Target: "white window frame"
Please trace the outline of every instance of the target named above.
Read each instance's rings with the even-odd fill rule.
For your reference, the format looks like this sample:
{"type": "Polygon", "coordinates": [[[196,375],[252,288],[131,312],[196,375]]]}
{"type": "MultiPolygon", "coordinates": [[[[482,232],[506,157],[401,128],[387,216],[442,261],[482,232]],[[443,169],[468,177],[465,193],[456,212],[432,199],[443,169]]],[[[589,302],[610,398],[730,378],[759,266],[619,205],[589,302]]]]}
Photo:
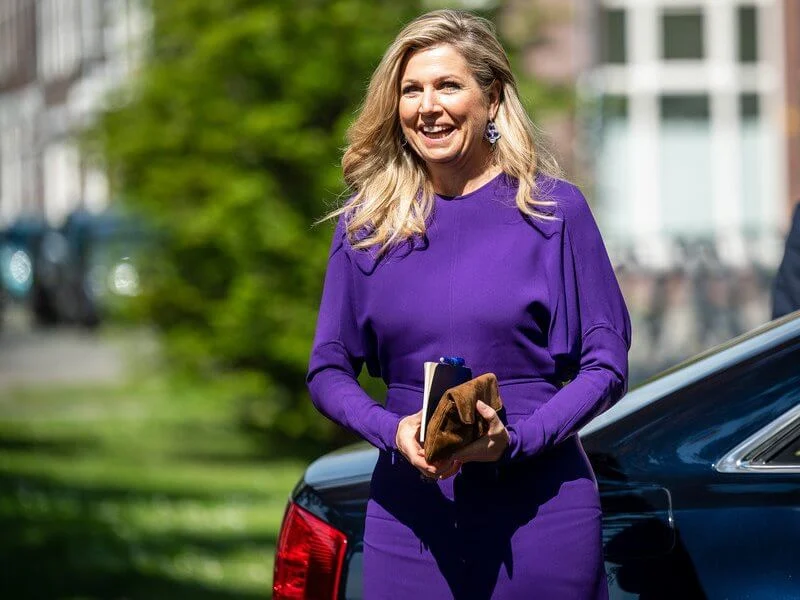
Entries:
{"type": "MultiPolygon", "coordinates": [[[[595,71],[596,93],[603,95],[616,95],[628,98],[628,121],[631,133],[629,144],[629,198],[634,199],[628,207],[631,217],[630,230],[643,239],[652,239],[665,233],[662,216],[666,199],[660,197],[659,181],[658,136],[648,134],[660,130],[659,100],[662,95],[708,95],[711,104],[710,119],[712,151],[711,183],[712,187],[712,233],[720,239],[732,230],[741,231],[744,226],[742,190],[739,164],[741,158],[739,99],[743,93],[755,93],[760,98],[760,115],[771,131],[782,132],[785,118],[783,103],[782,0],[600,0],[602,9],[624,9],[626,13],[626,64],[598,64],[595,71]],[[705,59],[672,61],[661,58],[661,16],[664,11],[683,8],[701,9],[703,13],[705,59]],[[758,62],[744,65],[738,61],[737,11],[741,5],[757,7],[758,62]]],[[[762,183],[761,197],[776,197],[774,203],[765,202],[761,208],[764,222],[782,224],[783,200],[788,193],[786,177],[786,151],[782,139],[777,136],[770,140],[772,154],[778,158],[774,173],[777,189],[762,183]]]]}
{"type": "Polygon", "coordinates": [[[46,81],[66,76],[77,70],[81,59],[81,7],[77,0],[39,0],[37,4],[37,21],[38,71],[41,78],[46,81]]]}
{"type": "Polygon", "coordinates": [[[53,51],[52,49],[53,41],[50,34],[51,30],[52,15],[50,9],[52,4],[52,0],[39,0],[36,4],[37,53],[38,61],[37,69],[40,78],[45,80],[49,79],[54,70],[51,59],[53,51]]]}

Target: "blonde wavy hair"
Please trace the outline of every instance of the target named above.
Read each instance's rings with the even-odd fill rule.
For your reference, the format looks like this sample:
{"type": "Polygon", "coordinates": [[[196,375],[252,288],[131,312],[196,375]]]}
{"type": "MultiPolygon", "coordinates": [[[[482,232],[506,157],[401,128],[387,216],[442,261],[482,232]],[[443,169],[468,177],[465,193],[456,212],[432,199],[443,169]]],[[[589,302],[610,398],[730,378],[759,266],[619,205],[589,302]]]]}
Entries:
{"type": "Polygon", "coordinates": [[[347,133],[348,145],[342,159],[344,179],[352,196],[345,205],[327,215],[326,219],[344,214],[348,238],[355,249],[363,249],[378,246],[379,254],[396,244],[425,233],[427,220],[434,206],[434,192],[423,161],[404,141],[398,113],[402,71],[407,58],[416,51],[444,44],[452,45],[465,59],[473,75],[487,97],[495,80],[500,83],[500,102],[495,122],[503,137],[493,146],[493,163],[519,182],[516,203],[522,213],[534,218],[553,218],[538,210],[537,206],[549,206],[553,202],[535,198],[537,169],[559,176],[558,166],[551,157],[541,162],[534,142],[535,130],[519,98],[517,86],[508,58],[489,21],[467,12],[447,9],[426,13],[406,25],[387,50],[372,77],[360,112],[347,133]]]}

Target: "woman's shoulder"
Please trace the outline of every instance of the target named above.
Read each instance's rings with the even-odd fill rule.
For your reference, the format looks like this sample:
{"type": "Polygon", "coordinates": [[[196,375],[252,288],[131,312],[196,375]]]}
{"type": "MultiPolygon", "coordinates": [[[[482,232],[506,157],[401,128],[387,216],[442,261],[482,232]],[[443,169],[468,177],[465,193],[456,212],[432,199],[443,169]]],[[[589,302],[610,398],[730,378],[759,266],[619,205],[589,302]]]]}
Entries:
{"type": "Polygon", "coordinates": [[[579,186],[568,180],[541,172],[536,175],[536,186],[533,192],[534,199],[540,201],[549,203],[549,207],[543,206],[545,212],[563,221],[570,221],[585,215],[590,209],[587,201],[579,186]]]}
{"type": "Polygon", "coordinates": [[[382,251],[379,245],[371,245],[367,247],[355,247],[359,242],[368,236],[368,230],[358,230],[352,233],[348,232],[348,224],[351,216],[347,211],[338,216],[334,233],[333,246],[344,253],[351,265],[355,267],[364,275],[370,275],[391,256],[395,255],[400,252],[409,252],[419,247],[419,240],[416,239],[398,243],[382,251]]]}
{"type": "MultiPolygon", "coordinates": [[[[532,191],[532,198],[535,202],[534,209],[539,216],[524,216],[525,220],[543,235],[548,238],[561,233],[565,227],[574,227],[584,221],[591,212],[585,197],[577,185],[565,179],[541,172],[535,175],[535,185],[532,191]]],[[[516,183],[512,187],[516,191],[516,183]]]]}

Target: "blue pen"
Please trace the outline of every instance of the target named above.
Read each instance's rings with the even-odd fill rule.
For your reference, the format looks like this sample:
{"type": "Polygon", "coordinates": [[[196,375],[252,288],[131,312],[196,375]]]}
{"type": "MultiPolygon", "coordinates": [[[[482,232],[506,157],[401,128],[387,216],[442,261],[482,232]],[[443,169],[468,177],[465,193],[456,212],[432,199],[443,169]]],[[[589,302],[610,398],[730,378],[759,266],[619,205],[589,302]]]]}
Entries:
{"type": "Polygon", "coordinates": [[[461,367],[465,366],[465,359],[461,357],[455,356],[444,356],[439,358],[439,362],[444,364],[448,364],[452,366],[461,367]]]}

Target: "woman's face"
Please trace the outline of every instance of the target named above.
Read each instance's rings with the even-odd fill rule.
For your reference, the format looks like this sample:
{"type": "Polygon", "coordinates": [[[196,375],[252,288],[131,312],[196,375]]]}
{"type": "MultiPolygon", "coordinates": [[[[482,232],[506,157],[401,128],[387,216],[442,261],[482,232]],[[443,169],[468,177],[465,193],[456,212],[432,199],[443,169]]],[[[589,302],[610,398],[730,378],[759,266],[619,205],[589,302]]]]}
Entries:
{"type": "Polygon", "coordinates": [[[463,57],[453,46],[445,44],[420,50],[412,54],[407,60],[400,81],[399,119],[406,140],[428,165],[460,165],[487,158],[489,147],[483,139],[487,121],[495,116],[499,102],[499,95],[494,89],[487,100],[463,57]]]}

